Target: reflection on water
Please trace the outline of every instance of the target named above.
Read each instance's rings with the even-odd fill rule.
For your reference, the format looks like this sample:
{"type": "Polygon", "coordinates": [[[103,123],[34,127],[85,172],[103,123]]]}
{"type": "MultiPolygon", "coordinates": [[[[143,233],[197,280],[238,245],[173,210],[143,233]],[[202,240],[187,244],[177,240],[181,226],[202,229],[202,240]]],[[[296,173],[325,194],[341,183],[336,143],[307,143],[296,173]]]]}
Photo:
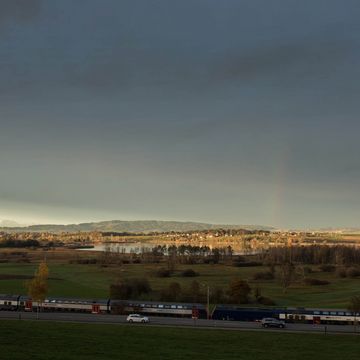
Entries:
{"type": "MultiPolygon", "coordinates": [[[[159,243],[137,242],[133,242],[125,243],[127,242],[116,243],[105,243],[97,244],[92,248],[80,248],[76,250],[85,251],[108,251],[116,253],[129,254],[129,253],[138,254],[149,252],[154,248],[158,246],[164,246],[166,247],[171,246],[190,245],[190,244],[159,243]]],[[[238,255],[252,254],[259,253],[260,249],[256,249],[247,246],[245,247],[238,244],[238,246],[232,246],[233,254],[238,255]]],[[[210,250],[217,247],[228,247],[226,246],[215,246],[211,244],[197,243],[190,246],[208,246],[210,250]]]]}
{"type": "Polygon", "coordinates": [[[79,249],[77,250],[96,251],[109,251],[119,253],[133,253],[138,254],[151,251],[157,245],[149,243],[141,242],[135,242],[137,243],[132,242],[130,243],[123,242],[119,243],[103,243],[95,245],[93,248],[85,249],[79,249]]]}

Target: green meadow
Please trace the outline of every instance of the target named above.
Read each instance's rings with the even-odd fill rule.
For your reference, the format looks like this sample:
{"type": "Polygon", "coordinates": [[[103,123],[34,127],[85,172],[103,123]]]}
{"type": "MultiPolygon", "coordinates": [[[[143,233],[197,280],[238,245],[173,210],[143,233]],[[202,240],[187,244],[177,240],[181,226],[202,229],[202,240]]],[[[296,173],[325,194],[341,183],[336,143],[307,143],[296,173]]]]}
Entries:
{"type": "MultiPolygon", "coordinates": [[[[253,275],[261,270],[266,272],[267,268],[259,266],[242,268],[224,265],[178,265],[174,274],[167,278],[159,278],[154,275],[155,270],[165,265],[143,264],[129,264],[120,266],[102,267],[95,265],[84,265],[55,262],[49,262],[50,275],[49,286],[49,296],[59,296],[89,298],[107,298],[109,294],[109,285],[119,278],[147,277],[155,294],[175,280],[180,283],[183,289],[187,288],[194,279],[203,284],[209,284],[210,289],[220,286],[225,289],[231,280],[238,277],[249,281],[251,289],[260,288],[263,296],[273,299],[280,306],[291,306],[337,308],[346,308],[351,297],[360,293],[360,278],[338,278],[335,273],[328,273],[317,271],[309,275],[313,278],[328,280],[331,284],[322,286],[313,286],[305,285],[300,281],[293,283],[285,294],[278,280],[253,280],[253,275]],[[200,276],[192,278],[181,277],[181,271],[190,268],[194,269],[200,276]]],[[[24,285],[27,277],[33,276],[37,263],[0,263],[0,293],[25,294],[26,290],[24,285]]]]}
{"type": "Polygon", "coordinates": [[[360,340],[358,336],[348,335],[325,335],[264,332],[252,332],[173,328],[165,328],[148,326],[83,324],[25,321],[1,321],[0,322],[1,341],[0,346],[1,359],[21,360],[25,359],[38,360],[69,360],[144,359],[148,360],[169,359],[225,360],[229,359],[246,360],[268,360],[278,359],[295,360],[300,359],[333,360],[344,359],[349,360],[358,359],[360,352],[360,340]]]}

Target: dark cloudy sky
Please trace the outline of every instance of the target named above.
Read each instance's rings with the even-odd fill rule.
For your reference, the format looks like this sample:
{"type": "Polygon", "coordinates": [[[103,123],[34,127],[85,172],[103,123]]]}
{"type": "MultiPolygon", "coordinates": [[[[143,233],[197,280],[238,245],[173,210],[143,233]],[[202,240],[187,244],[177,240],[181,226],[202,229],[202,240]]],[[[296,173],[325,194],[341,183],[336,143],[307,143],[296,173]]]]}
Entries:
{"type": "Polygon", "coordinates": [[[223,0],[0,0],[0,219],[11,219],[22,222],[72,222],[113,219],[149,219],[206,221],[215,223],[262,224],[286,227],[360,226],[360,65],[360,5],[358,0],[223,0]]]}

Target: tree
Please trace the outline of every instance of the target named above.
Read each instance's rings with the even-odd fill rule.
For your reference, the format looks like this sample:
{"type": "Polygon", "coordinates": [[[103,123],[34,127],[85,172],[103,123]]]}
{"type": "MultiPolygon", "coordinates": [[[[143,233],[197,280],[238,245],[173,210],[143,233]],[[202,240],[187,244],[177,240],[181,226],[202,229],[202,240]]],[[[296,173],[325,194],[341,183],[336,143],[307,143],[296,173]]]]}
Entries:
{"type": "Polygon", "coordinates": [[[173,282],[169,284],[169,289],[168,287],[170,297],[174,300],[172,301],[177,301],[179,299],[181,292],[181,285],[177,282],[173,282]]]}
{"type": "Polygon", "coordinates": [[[177,282],[173,282],[171,283],[170,283],[167,289],[163,289],[161,292],[161,300],[164,301],[178,301],[180,297],[181,293],[181,287],[179,283],[177,282]]]}
{"type": "Polygon", "coordinates": [[[194,302],[198,302],[201,296],[200,285],[195,279],[194,281],[192,281],[189,287],[189,291],[191,299],[194,302]]]}
{"type": "Polygon", "coordinates": [[[247,281],[240,279],[235,279],[230,283],[228,293],[230,298],[233,303],[241,304],[242,303],[248,303],[249,301],[249,294],[251,293],[251,289],[247,281]]]}
{"type": "Polygon", "coordinates": [[[48,282],[49,270],[47,265],[45,261],[40,263],[38,269],[35,273],[34,278],[27,283],[28,293],[32,300],[38,302],[37,309],[39,313],[39,308],[45,300],[48,290],[48,282]]]}
{"type": "Polygon", "coordinates": [[[350,301],[349,305],[348,306],[348,310],[354,312],[354,327],[356,333],[357,317],[357,313],[359,313],[360,311],[360,296],[353,296],[350,301]]]}
{"type": "Polygon", "coordinates": [[[284,262],[284,263],[280,265],[280,278],[281,284],[283,288],[283,291],[285,294],[288,288],[291,284],[294,276],[294,265],[290,262],[284,262]]]}
{"type": "Polygon", "coordinates": [[[110,296],[112,299],[123,300],[132,298],[136,299],[140,297],[144,294],[149,294],[152,290],[148,280],[145,278],[134,278],[132,279],[119,279],[117,282],[110,285],[110,296]]]}

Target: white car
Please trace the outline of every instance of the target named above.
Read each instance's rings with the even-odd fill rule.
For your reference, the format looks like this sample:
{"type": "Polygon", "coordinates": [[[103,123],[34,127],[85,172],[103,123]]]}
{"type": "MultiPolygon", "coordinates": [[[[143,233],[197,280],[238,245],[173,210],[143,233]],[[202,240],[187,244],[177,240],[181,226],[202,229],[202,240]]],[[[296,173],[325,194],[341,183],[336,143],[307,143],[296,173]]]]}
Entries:
{"type": "Polygon", "coordinates": [[[149,318],[148,317],[137,314],[131,314],[127,317],[126,321],[130,323],[136,322],[143,323],[147,323],[149,322],[149,318]]]}

